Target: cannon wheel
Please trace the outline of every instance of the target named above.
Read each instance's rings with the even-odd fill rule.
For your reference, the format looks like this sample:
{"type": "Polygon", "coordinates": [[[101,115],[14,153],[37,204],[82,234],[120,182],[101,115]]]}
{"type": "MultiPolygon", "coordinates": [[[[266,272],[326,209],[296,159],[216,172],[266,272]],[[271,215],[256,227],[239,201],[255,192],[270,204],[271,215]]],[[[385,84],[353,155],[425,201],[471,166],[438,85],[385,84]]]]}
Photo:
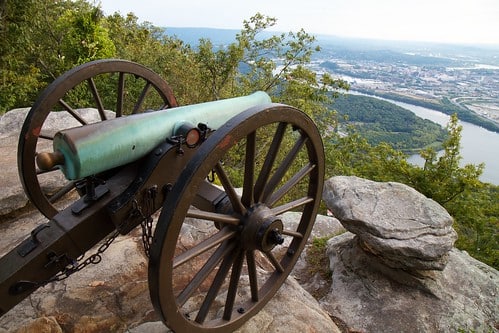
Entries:
{"type": "Polygon", "coordinates": [[[312,228],[321,199],[324,174],[324,156],[321,138],[313,122],[301,111],[285,105],[273,104],[252,108],[233,118],[208,138],[189,162],[167,197],[157,224],[151,249],[149,268],[149,287],[153,305],[167,326],[176,332],[231,332],[255,314],[272,298],[291,271],[305,245],[312,228]],[[291,223],[285,212],[301,212],[299,223],[291,223]],[[207,200],[199,200],[199,197],[213,198],[214,210],[198,204],[207,200]]]}
{"type": "Polygon", "coordinates": [[[28,113],[20,134],[18,150],[18,167],[20,178],[26,194],[32,203],[48,218],[52,218],[56,213],[64,208],[61,204],[63,198],[70,198],[76,188],[85,182],[67,181],[59,170],[55,168],[47,172],[38,169],[35,162],[36,156],[41,151],[51,151],[54,135],[57,131],[76,126],[84,126],[91,122],[104,121],[112,117],[119,117],[130,114],[143,112],[148,109],[158,110],[177,106],[176,100],[170,87],[160,76],[144,66],[129,61],[108,59],[90,62],[74,68],[58,78],[45,89],[28,113]],[[57,127],[49,115],[54,112],[67,112],[69,121],[57,127]],[[94,108],[94,114],[98,114],[96,119],[90,120],[77,109],[94,108]],[[54,185],[54,175],[57,180],[54,185]],[[114,113],[106,111],[111,109],[114,113]]]}

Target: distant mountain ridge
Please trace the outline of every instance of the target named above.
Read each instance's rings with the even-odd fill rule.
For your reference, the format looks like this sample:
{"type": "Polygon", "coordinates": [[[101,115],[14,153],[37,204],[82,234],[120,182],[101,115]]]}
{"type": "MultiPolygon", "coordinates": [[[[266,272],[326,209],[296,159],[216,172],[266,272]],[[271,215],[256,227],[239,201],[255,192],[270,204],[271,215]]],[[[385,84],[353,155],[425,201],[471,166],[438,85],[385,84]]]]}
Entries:
{"type": "Polygon", "coordinates": [[[236,34],[241,30],[233,29],[202,28],[190,27],[165,27],[165,33],[170,36],[174,36],[187,43],[191,45],[198,45],[199,39],[204,38],[210,39],[214,45],[221,45],[228,44],[235,41],[236,34]]]}
{"type": "MultiPolygon", "coordinates": [[[[447,44],[431,42],[405,41],[382,40],[347,37],[343,37],[332,35],[317,34],[309,33],[316,37],[318,45],[322,47],[329,46],[344,48],[352,51],[359,50],[371,51],[388,50],[402,52],[408,52],[426,50],[431,50],[440,54],[445,54],[454,53],[457,48],[463,52],[479,55],[490,54],[490,57],[499,61],[497,54],[499,51],[499,45],[479,45],[457,44],[447,44]]],[[[235,41],[235,36],[239,33],[241,29],[230,29],[199,27],[164,27],[166,35],[174,36],[192,45],[196,45],[200,38],[208,38],[216,45],[227,44],[235,41]]],[[[264,38],[277,34],[283,33],[283,31],[263,31],[260,35],[264,38]]]]}

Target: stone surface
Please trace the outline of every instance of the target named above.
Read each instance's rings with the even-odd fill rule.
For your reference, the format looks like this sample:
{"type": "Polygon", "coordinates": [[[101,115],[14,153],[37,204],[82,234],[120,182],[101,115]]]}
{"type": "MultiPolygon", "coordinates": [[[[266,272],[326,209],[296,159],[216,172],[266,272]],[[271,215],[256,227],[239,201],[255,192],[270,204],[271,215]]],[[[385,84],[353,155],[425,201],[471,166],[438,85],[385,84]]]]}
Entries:
{"type": "Polygon", "coordinates": [[[18,329],[17,329],[15,333],[61,333],[63,332],[57,321],[55,317],[42,317],[34,320],[28,324],[18,329]]]}
{"type": "MultiPolygon", "coordinates": [[[[332,333],[341,332],[328,315],[320,306],[318,302],[309,294],[305,292],[293,278],[289,278],[277,293],[261,311],[247,322],[239,329],[235,333],[276,332],[322,333],[325,332],[332,333]]],[[[147,322],[129,330],[130,333],[167,333],[172,332],[160,322],[147,322]]]]}
{"type": "MultiPolygon", "coordinates": [[[[0,164],[3,168],[0,174],[0,184],[2,184],[2,191],[0,191],[0,215],[8,214],[27,205],[28,201],[20,182],[17,166],[17,155],[20,131],[30,108],[23,108],[9,111],[0,117],[0,164]]],[[[81,125],[76,119],[66,112],[52,112],[48,117],[43,124],[42,133],[47,134],[53,134],[60,129],[64,129],[81,125]]],[[[40,186],[48,193],[52,193],[56,191],[66,183],[63,176],[59,171],[48,177],[44,177],[40,178],[40,186]]],[[[101,121],[97,109],[82,109],[77,111],[83,119],[90,123],[101,121]]],[[[47,140],[39,140],[39,150],[51,150],[51,142],[47,140]]],[[[114,117],[114,113],[107,111],[108,118],[114,117]]]]}
{"type": "Polygon", "coordinates": [[[413,276],[402,270],[396,270],[388,267],[382,268],[372,263],[377,261],[372,255],[360,248],[357,235],[346,233],[330,240],[328,246],[332,279],[329,293],[319,301],[323,308],[332,315],[336,323],[342,323],[351,332],[498,332],[499,325],[499,272],[475,260],[464,252],[454,249],[449,252],[449,262],[443,271],[432,271],[428,276],[413,276]],[[426,280],[426,289],[421,288],[421,280],[426,280]],[[387,270],[391,270],[391,277],[387,277],[387,270]]]}
{"type": "Polygon", "coordinates": [[[288,278],[279,291],[259,313],[235,332],[240,333],[271,332],[286,332],[321,333],[325,332],[332,333],[341,332],[325,311],[321,308],[316,300],[308,293],[292,278],[288,278]]]}
{"type": "Polygon", "coordinates": [[[458,236],[452,227],[453,220],[446,210],[437,203],[404,184],[390,182],[385,184],[355,177],[339,177],[332,178],[326,181],[323,198],[329,208],[340,221],[346,229],[358,235],[364,249],[374,254],[387,265],[394,268],[424,270],[443,269],[448,259],[447,254],[451,249],[458,236]]]}
{"type": "MultiPolygon", "coordinates": [[[[65,280],[52,283],[38,290],[6,314],[0,318],[0,330],[13,331],[21,327],[31,327],[42,318],[53,317],[64,332],[101,332],[105,331],[122,332],[170,332],[167,328],[162,324],[153,309],[149,296],[147,270],[147,259],[143,252],[140,230],[134,230],[130,235],[118,237],[104,254],[100,264],[89,266],[65,280]]],[[[281,327],[290,332],[339,332],[331,318],[322,310],[317,301],[300,286],[292,276],[287,281],[276,295],[263,310],[242,327],[239,332],[276,332],[281,327]]],[[[26,225],[26,230],[45,219],[34,212],[21,214],[17,222],[2,224],[2,232],[7,238],[17,233],[15,224],[19,222],[26,225]]],[[[199,221],[191,220],[191,224],[183,228],[181,243],[185,245],[190,240],[194,240],[204,231],[204,224],[199,221]]],[[[7,251],[10,246],[2,243],[1,251],[7,251]]],[[[328,222],[331,218],[319,218],[328,222]]],[[[288,223],[292,216],[286,216],[288,223]]]]}
{"type": "Polygon", "coordinates": [[[2,186],[2,191],[0,191],[0,215],[4,215],[21,208],[25,206],[28,201],[20,183],[17,168],[17,155],[18,137],[26,115],[29,109],[16,109],[6,113],[0,117],[0,165],[2,165],[2,170],[0,173],[0,183],[2,186]]]}

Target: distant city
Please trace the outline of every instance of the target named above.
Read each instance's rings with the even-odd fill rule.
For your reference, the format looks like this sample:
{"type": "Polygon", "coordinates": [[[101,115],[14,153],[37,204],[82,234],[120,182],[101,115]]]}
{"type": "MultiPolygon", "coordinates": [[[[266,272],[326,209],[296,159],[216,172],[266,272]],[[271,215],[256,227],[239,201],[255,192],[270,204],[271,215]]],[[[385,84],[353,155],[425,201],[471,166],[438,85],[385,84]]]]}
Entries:
{"type": "Polygon", "coordinates": [[[425,101],[437,101],[447,97],[453,104],[466,107],[480,115],[499,123],[499,45],[495,47],[420,43],[352,40],[328,37],[319,37],[318,41],[322,49],[314,58],[312,65],[315,71],[326,71],[339,76],[349,82],[352,90],[370,91],[374,94],[382,94],[389,93],[425,101]]]}
{"type": "MultiPolygon", "coordinates": [[[[492,46],[484,45],[461,45],[411,42],[364,40],[318,35],[317,44],[321,47],[321,51],[315,54],[310,65],[313,70],[319,73],[326,71],[349,82],[352,90],[364,91],[377,95],[388,93],[417,100],[438,102],[447,97],[451,103],[468,109],[499,124],[499,45],[492,46]]],[[[196,45],[200,38],[208,38],[216,45],[226,45],[235,41],[237,30],[202,28],[166,28],[166,34],[175,36],[192,45],[196,45]]],[[[264,32],[262,37],[268,37],[274,32],[264,32]]]]}

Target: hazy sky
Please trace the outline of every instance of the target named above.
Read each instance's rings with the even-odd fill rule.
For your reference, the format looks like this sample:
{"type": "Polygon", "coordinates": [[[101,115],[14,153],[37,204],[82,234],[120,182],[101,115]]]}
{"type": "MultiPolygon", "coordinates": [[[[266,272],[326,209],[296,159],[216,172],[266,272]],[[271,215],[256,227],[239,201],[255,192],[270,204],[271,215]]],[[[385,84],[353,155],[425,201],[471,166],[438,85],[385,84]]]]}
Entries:
{"type": "Polygon", "coordinates": [[[303,27],[307,33],[382,39],[435,41],[440,42],[488,43],[499,44],[499,0],[244,0],[200,0],[96,0],[106,14],[134,12],[141,21],[148,21],[157,26],[186,27],[208,27],[242,29],[242,21],[249,18],[258,12],[277,18],[279,24],[272,30],[287,31],[296,31],[303,27]]]}

